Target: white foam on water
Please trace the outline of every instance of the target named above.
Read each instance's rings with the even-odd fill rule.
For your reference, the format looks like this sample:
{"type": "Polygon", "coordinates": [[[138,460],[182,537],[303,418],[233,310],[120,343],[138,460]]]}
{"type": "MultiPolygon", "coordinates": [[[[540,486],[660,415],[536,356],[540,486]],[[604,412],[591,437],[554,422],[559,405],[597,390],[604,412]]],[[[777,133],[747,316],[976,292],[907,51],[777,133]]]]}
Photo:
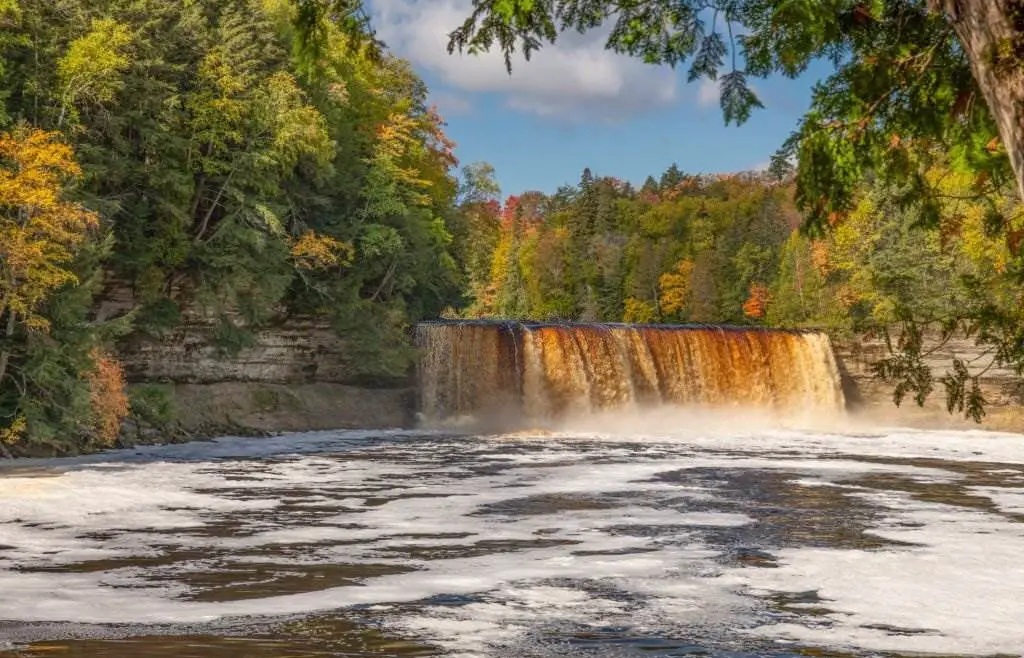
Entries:
{"type": "MultiPolygon", "coordinates": [[[[831,631],[795,620],[759,627],[757,637],[878,651],[1011,652],[1024,645],[1016,620],[1024,617],[1024,583],[1013,561],[1024,545],[1024,525],[996,513],[914,501],[902,492],[869,490],[849,482],[864,475],[889,474],[924,484],[961,482],[965,475],[942,468],[940,460],[1024,464],[1024,443],[1019,435],[955,432],[878,431],[858,436],[782,429],[707,427],[691,424],[640,435],[560,432],[536,440],[505,436],[452,439],[424,433],[419,444],[396,432],[391,443],[369,433],[314,433],[270,441],[226,441],[67,463],[63,472],[41,463],[47,477],[0,473],[0,545],[11,547],[0,551],[0,619],[97,623],[197,623],[233,616],[305,614],[357,605],[384,606],[391,627],[437,643],[457,655],[489,655],[547,629],[619,622],[640,629],[717,628],[721,634],[750,623],[768,593],[817,591],[833,614],[831,631]],[[777,552],[778,569],[726,568],[716,562],[722,549],[709,545],[704,533],[739,530],[758,521],[729,507],[706,473],[780,471],[800,486],[834,487],[888,512],[870,532],[887,539],[915,544],[874,550],[788,548],[777,552]],[[245,600],[210,602],[190,600],[187,574],[219,569],[221,561],[240,564],[272,561],[276,565],[384,564],[406,567],[410,572],[363,578],[359,584],[245,600]],[[199,554],[153,567],[109,564],[82,574],[17,569],[139,556],[162,557],[172,549],[199,554]],[[423,604],[435,596],[469,596],[464,605],[423,604]],[[885,626],[929,631],[925,634],[901,635],[883,630],[885,626]],[[883,464],[879,459],[916,460],[924,457],[934,461],[883,464]]],[[[989,486],[967,490],[991,498],[1003,513],[1018,510],[1020,490],[989,486]]]]}
{"type": "Polygon", "coordinates": [[[187,484],[197,476],[194,465],[159,463],[128,467],[94,466],[49,477],[0,477],[0,543],[10,547],[0,557],[17,560],[21,564],[64,564],[88,560],[139,555],[139,539],[130,533],[176,530],[201,527],[212,514],[273,509],[279,503],[272,499],[243,500],[189,490],[187,484]]]}
{"type": "Polygon", "coordinates": [[[974,487],[968,488],[968,492],[989,498],[997,507],[1000,511],[1011,514],[1024,514],[1024,490],[1019,484],[1016,488],[1000,487],[974,487]]]}
{"type": "Polygon", "coordinates": [[[816,591],[823,602],[816,605],[830,609],[829,624],[782,624],[759,628],[757,633],[785,640],[874,651],[985,655],[1018,653],[1024,645],[1024,627],[1019,623],[1024,614],[1024,573],[1018,567],[1024,545],[1024,526],[984,512],[954,506],[914,501],[901,494],[855,493],[890,509],[892,513],[871,533],[888,540],[911,543],[915,546],[869,551],[801,548],[781,550],[778,569],[743,570],[742,575],[751,591],[763,593],[816,591]],[[891,633],[886,628],[910,632],[891,633]]]}
{"type": "Polygon", "coordinates": [[[713,450],[763,452],[783,450],[799,452],[801,456],[840,455],[912,459],[934,459],[1019,464],[1024,461],[1019,434],[978,430],[924,430],[881,426],[856,416],[840,414],[806,419],[794,419],[743,408],[716,411],[664,407],[635,413],[619,411],[568,421],[557,431],[537,435],[537,439],[594,440],[616,442],[683,444],[695,450],[713,450]]]}

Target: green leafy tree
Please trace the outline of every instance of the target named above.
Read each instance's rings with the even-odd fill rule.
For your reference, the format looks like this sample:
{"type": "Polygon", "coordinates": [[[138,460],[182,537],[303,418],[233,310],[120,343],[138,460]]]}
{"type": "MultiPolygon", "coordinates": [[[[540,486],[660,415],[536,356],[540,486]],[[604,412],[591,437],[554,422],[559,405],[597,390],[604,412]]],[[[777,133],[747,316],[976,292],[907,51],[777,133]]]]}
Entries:
{"type": "Polygon", "coordinates": [[[117,91],[121,88],[121,76],[130,63],[127,51],[131,44],[132,38],[128,27],[111,19],[95,19],[87,34],[72,42],[64,56],[58,62],[57,71],[60,88],[60,113],[56,123],[57,129],[62,129],[68,116],[74,112],[75,104],[79,102],[108,103],[114,99],[117,91]]]}

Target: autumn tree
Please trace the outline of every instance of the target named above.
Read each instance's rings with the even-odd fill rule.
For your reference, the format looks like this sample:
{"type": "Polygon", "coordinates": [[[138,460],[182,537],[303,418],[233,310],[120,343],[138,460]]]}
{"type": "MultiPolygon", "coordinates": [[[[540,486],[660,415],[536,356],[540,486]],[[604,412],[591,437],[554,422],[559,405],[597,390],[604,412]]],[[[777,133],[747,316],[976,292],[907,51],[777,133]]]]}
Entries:
{"type": "MultiPolygon", "coordinates": [[[[0,453],[23,452],[28,446],[64,452],[86,444],[103,431],[108,440],[113,434],[113,416],[90,402],[89,386],[82,375],[93,370],[95,362],[90,353],[102,338],[100,324],[89,325],[86,317],[97,279],[98,260],[104,249],[104,241],[92,239],[99,218],[68,198],[72,184],[81,174],[70,147],[60,141],[58,135],[24,127],[0,136],[0,315],[4,329],[0,339],[0,453]]],[[[107,410],[124,410],[116,395],[97,398],[113,404],[107,410]]]]}
{"type": "Polygon", "coordinates": [[[496,248],[500,235],[500,187],[496,181],[494,167],[487,162],[476,162],[463,167],[458,193],[457,208],[452,224],[453,244],[465,268],[471,295],[480,295],[487,284],[491,265],[490,256],[496,248]]]}
{"type": "Polygon", "coordinates": [[[90,229],[98,225],[96,214],[64,199],[66,186],[82,173],[70,148],[60,142],[57,135],[33,129],[23,128],[0,136],[0,317],[3,345],[0,349],[0,387],[9,386],[8,371],[12,354],[15,349],[14,341],[17,331],[46,331],[50,323],[38,310],[57,289],[78,281],[69,266],[90,229]]]}
{"type": "Polygon", "coordinates": [[[769,301],[769,292],[766,285],[759,283],[752,283],[749,290],[749,294],[747,299],[743,305],[743,311],[746,316],[753,319],[758,320],[764,317],[766,308],[769,301]]]}
{"type": "Polygon", "coordinates": [[[123,370],[115,358],[98,348],[94,348],[90,355],[94,365],[87,373],[90,399],[93,415],[93,441],[101,447],[108,447],[114,444],[120,434],[122,422],[129,415],[129,402],[126,390],[123,370]]]}
{"type": "Polygon", "coordinates": [[[662,275],[659,279],[659,306],[663,314],[667,317],[680,318],[690,300],[694,263],[689,260],[683,260],[678,263],[673,270],[662,275]]]}

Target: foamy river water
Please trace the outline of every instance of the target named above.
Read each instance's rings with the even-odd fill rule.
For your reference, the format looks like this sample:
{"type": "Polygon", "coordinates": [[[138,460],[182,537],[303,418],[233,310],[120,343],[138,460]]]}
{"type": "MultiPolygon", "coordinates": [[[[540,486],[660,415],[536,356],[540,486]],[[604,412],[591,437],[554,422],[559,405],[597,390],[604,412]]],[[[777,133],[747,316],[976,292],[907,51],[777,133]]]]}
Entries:
{"type": "Polygon", "coordinates": [[[120,451],[86,459],[26,462],[0,468],[0,656],[246,658],[337,656],[813,656],[1022,655],[1024,641],[1024,435],[884,430],[844,432],[689,427],[683,416],[671,428],[643,434],[583,432],[472,436],[423,432],[331,432],[120,451]]]}

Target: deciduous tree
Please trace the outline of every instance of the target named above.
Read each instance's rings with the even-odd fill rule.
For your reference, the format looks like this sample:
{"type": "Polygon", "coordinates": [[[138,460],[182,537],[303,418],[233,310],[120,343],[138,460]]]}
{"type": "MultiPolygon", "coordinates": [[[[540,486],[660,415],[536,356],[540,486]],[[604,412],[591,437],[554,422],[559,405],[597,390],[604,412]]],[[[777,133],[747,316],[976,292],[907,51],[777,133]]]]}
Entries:
{"type": "Polygon", "coordinates": [[[30,331],[46,331],[49,321],[37,311],[58,288],[78,282],[70,266],[89,229],[98,226],[98,216],[79,205],[66,200],[66,189],[81,172],[70,147],[60,141],[58,135],[28,128],[20,128],[11,133],[0,134],[0,317],[2,346],[0,350],[0,388],[11,385],[6,381],[15,335],[19,328],[30,331]]]}

